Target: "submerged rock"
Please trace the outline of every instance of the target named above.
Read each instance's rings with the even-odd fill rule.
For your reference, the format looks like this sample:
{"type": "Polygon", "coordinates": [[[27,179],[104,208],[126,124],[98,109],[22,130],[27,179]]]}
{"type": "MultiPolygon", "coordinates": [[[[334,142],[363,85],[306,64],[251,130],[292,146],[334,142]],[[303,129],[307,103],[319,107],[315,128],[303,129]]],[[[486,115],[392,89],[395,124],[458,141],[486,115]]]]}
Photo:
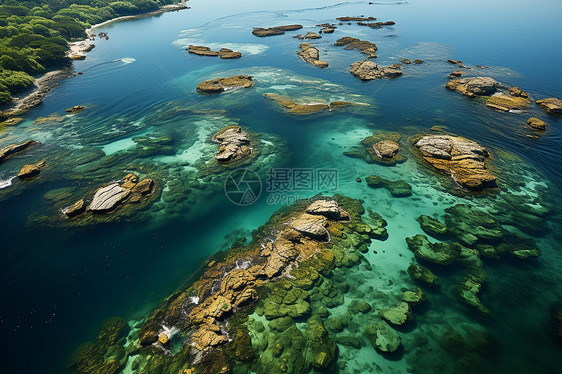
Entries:
{"type": "Polygon", "coordinates": [[[401,62],[405,64],[410,64],[412,63],[409,59],[405,58],[403,58],[402,57],[401,62]]]}
{"type": "Polygon", "coordinates": [[[414,254],[417,259],[440,265],[449,265],[456,259],[457,254],[450,244],[446,243],[431,243],[425,235],[418,234],[412,237],[407,237],[406,240],[408,247],[414,254]]]}
{"type": "Polygon", "coordinates": [[[253,86],[253,78],[250,76],[243,75],[236,76],[214,79],[202,82],[198,84],[197,89],[198,92],[206,94],[214,94],[219,93],[230,90],[240,88],[248,88],[253,86]]]}
{"type": "Polygon", "coordinates": [[[411,186],[406,182],[402,180],[393,181],[383,178],[379,176],[369,176],[365,178],[365,180],[369,187],[376,188],[385,188],[390,192],[392,196],[397,197],[407,197],[412,195],[411,186]]]}
{"type": "Polygon", "coordinates": [[[461,70],[456,70],[452,72],[448,75],[449,79],[452,79],[460,77],[466,75],[466,72],[465,72],[461,70]]]}
{"type": "Polygon", "coordinates": [[[38,162],[34,164],[27,164],[22,167],[18,173],[17,176],[20,180],[30,178],[35,176],[39,174],[41,169],[47,164],[44,160],[38,162]]]}
{"type": "Polygon", "coordinates": [[[37,141],[32,140],[28,140],[17,144],[12,144],[4,147],[0,149],[0,163],[12,156],[18,153],[26,150],[36,145],[41,144],[37,141]]]}
{"type": "Polygon", "coordinates": [[[547,99],[538,100],[536,101],[536,105],[541,108],[545,110],[550,114],[562,115],[562,100],[555,98],[545,98],[547,99]]]}
{"type": "Polygon", "coordinates": [[[532,117],[527,120],[527,125],[533,129],[534,130],[540,131],[544,131],[546,129],[547,125],[547,123],[535,117],[532,117]]]}
{"type": "Polygon", "coordinates": [[[464,95],[470,97],[485,95],[491,95],[496,92],[496,90],[499,85],[497,81],[492,78],[488,77],[472,77],[470,78],[454,79],[448,82],[446,86],[449,90],[455,90],[462,93],[464,95]]]}
{"type": "Polygon", "coordinates": [[[379,313],[381,317],[393,325],[402,325],[409,321],[413,318],[413,314],[410,305],[406,302],[401,302],[397,305],[383,310],[379,313]]]}
{"type": "Polygon", "coordinates": [[[457,289],[457,294],[461,301],[467,305],[472,307],[476,309],[485,314],[489,314],[489,311],[481,302],[478,296],[482,286],[473,275],[469,274],[463,278],[457,289]]]}
{"type": "Polygon", "coordinates": [[[365,327],[365,333],[369,339],[374,348],[382,352],[393,352],[397,350],[400,345],[400,338],[396,331],[389,327],[388,325],[381,321],[370,324],[365,327]]]}
{"type": "Polygon", "coordinates": [[[518,87],[514,86],[509,89],[509,91],[511,96],[526,98],[530,97],[529,96],[529,94],[518,87]]]}
{"type": "Polygon", "coordinates": [[[302,25],[294,24],[296,25],[291,25],[277,26],[269,28],[254,28],[252,32],[253,35],[260,37],[264,37],[284,34],[287,31],[292,31],[300,29],[304,28],[303,27],[302,25]]]}
{"type": "Polygon", "coordinates": [[[439,237],[443,236],[447,234],[447,227],[438,220],[429,216],[425,215],[421,215],[418,219],[420,226],[425,233],[431,236],[435,237],[439,237]]]}
{"type": "Polygon", "coordinates": [[[215,155],[215,159],[221,163],[225,163],[240,160],[248,156],[252,153],[252,149],[249,135],[239,126],[230,126],[222,129],[213,136],[213,141],[220,143],[219,152],[215,155]]]}
{"type": "Polygon", "coordinates": [[[459,204],[446,209],[445,221],[449,232],[457,240],[464,245],[471,247],[477,244],[497,244],[502,238],[504,234],[500,224],[491,214],[467,204],[459,204]]]}
{"type": "Polygon", "coordinates": [[[530,104],[530,100],[524,97],[515,96],[507,95],[500,93],[492,96],[486,101],[486,105],[491,108],[494,109],[507,112],[511,110],[521,110],[529,108],[530,104]]]}
{"type": "Polygon", "coordinates": [[[319,52],[317,48],[307,43],[302,43],[299,45],[300,51],[295,52],[301,59],[306,62],[314,65],[321,68],[324,68],[330,66],[326,62],[319,60],[319,52]]]}
{"type": "Polygon", "coordinates": [[[311,103],[301,104],[296,103],[291,97],[283,96],[273,93],[264,93],[264,96],[272,100],[282,108],[286,109],[288,113],[298,115],[307,115],[318,114],[327,111],[333,111],[356,105],[358,105],[350,102],[335,101],[328,104],[319,103],[315,102],[311,103]]]}
{"type": "Polygon", "coordinates": [[[389,78],[394,78],[399,76],[403,74],[402,70],[395,69],[388,67],[383,67],[379,68],[376,63],[367,59],[367,60],[355,62],[350,67],[350,73],[355,76],[363,80],[369,80],[389,78]]]}
{"type": "Polygon", "coordinates": [[[305,356],[313,368],[320,369],[327,369],[337,358],[337,347],[334,341],[330,338],[328,333],[324,326],[321,316],[314,315],[308,320],[305,335],[307,342],[305,356]]]}
{"type": "Polygon", "coordinates": [[[375,58],[376,56],[377,47],[375,44],[368,41],[364,41],[357,38],[349,37],[343,37],[339,39],[333,44],[336,46],[343,46],[344,48],[349,50],[354,49],[359,50],[360,52],[369,56],[369,58],[375,58]]]}
{"type": "Polygon", "coordinates": [[[425,301],[426,297],[425,293],[422,288],[417,288],[417,289],[413,291],[409,290],[404,292],[402,296],[402,300],[407,303],[411,305],[417,305],[425,301]]]}
{"type": "Polygon", "coordinates": [[[486,167],[485,162],[490,156],[487,150],[474,141],[465,138],[447,135],[427,135],[414,142],[415,147],[420,151],[423,158],[426,161],[433,167],[439,171],[450,175],[452,179],[462,187],[472,190],[481,190],[485,188],[496,187],[496,178],[486,167]]]}
{"type": "Polygon", "coordinates": [[[431,286],[435,286],[439,285],[439,281],[437,277],[428,269],[413,263],[411,263],[408,268],[407,271],[412,280],[431,286]]]}

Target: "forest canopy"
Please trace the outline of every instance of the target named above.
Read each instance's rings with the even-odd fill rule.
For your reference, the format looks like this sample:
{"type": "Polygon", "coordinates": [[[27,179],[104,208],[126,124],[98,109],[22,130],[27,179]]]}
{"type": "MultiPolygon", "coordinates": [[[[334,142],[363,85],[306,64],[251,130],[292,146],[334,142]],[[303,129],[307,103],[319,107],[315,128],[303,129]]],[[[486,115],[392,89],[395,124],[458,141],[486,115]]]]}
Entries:
{"type": "Polygon", "coordinates": [[[146,13],[157,10],[163,5],[174,3],[178,0],[136,0],[122,1],[100,0],[32,0],[27,1],[11,0],[0,0],[0,105],[10,104],[13,99],[12,95],[32,85],[34,81],[32,75],[44,74],[47,70],[69,64],[69,60],[66,56],[69,42],[86,38],[85,30],[93,25],[116,17],[146,13]]]}

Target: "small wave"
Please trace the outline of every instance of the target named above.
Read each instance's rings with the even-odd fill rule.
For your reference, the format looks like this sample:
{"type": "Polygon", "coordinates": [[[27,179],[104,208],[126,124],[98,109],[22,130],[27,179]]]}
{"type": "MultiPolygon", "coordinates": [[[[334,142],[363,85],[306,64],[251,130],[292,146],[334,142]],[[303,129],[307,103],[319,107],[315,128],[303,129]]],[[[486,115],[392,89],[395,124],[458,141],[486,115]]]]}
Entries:
{"type": "Polygon", "coordinates": [[[15,176],[12,177],[7,179],[0,179],[0,189],[3,189],[12,185],[12,181],[17,177],[15,176]]]}
{"type": "Polygon", "coordinates": [[[114,61],[120,61],[124,64],[128,64],[132,63],[136,61],[136,59],[131,57],[123,57],[125,58],[120,58],[114,61]]]}

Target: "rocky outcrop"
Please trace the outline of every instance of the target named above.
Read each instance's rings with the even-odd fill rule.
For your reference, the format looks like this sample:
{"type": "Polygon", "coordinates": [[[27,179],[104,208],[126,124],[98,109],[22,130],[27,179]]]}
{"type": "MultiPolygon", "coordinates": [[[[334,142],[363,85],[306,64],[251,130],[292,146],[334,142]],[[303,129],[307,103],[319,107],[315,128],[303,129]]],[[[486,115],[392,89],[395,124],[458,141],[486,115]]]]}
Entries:
{"type": "Polygon", "coordinates": [[[303,104],[299,104],[289,97],[279,95],[275,93],[265,93],[264,96],[272,100],[282,108],[286,109],[288,113],[298,115],[309,115],[321,113],[327,111],[332,111],[341,109],[350,106],[357,105],[349,102],[337,101],[326,104],[316,102],[303,104]]]}
{"type": "Polygon", "coordinates": [[[528,109],[530,105],[530,100],[524,97],[518,96],[507,95],[502,93],[497,93],[492,96],[486,101],[486,105],[491,108],[501,111],[507,112],[511,110],[519,110],[528,109]]]}
{"type": "Polygon", "coordinates": [[[354,16],[345,16],[341,17],[337,17],[336,19],[339,21],[343,22],[360,21],[372,21],[376,20],[376,18],[371,16],[367,17],[362,16],[358,17],[354,16]]]}
{"type": "Polygon", "coordinates": [[[373,148],[376,153],[378,157],[385,159],[391,159],[397,154],[400,149],[399,144],[391,140],[383,140],[373,144],[373,148]]]}
{"type": "Polygon", "coordinates": [[[369,339],[374,348],[382,352],[393,352],[397,350],[400,345],[400,338],[398,334],[384,322],[380,321],[367,325],[365,329],[365,333],[369,339]]]}
{"type": "Polygon", "coordinates": [[[218,56],[224,59],[234,59],[242,57],[241,52],[230,50],[232,49],[222,48],[218,51],[211,51],[210,47],[202,46],[189,45],[187,49],[189,53],[198,55],[203,56],[209,56],[214,57],[218,56]]]}
{"type": "Polygon", "coordinates": [[[331,219],[339,221],[344,220],[349,220],[349,214],[341,208],[335,200],[319,200],[314,202],[307,207],[306,212],[313,215],[317,215],[324,216],[331,219]]]}
{"type": "Polygon", "coordinates": [[[214,135],[212,140],[220,144],[219,152],[215,155],[215,159],[221,163],[226,163],[240,160],[248,156],[252,153],[251,141],[249,136],[240,126],[230,126],[222,129],[214,135]]]}
{"type": "Polygon", "coordinates": [[[425,293],[422,288],[418,288],[415,290],[410,290],[404,291],[403,295],[402,296],[402,300],[410,305],[417,305],[425,301],[426,297],[425,293]]]}
{"type": "Polygon", "coordinates": [[[474,276],[469,274],[463,278],[457,289],[457,294],[460,300],[465,304],[476,309],[485,314],[489,314],[489,310],[483,305],[478,296],[479,293],[482,287],[482,285],[474,276]]]}
{"type": "Polygon", "coordinates": [[[333,44],[336,46],[343,46],[344,48],[349,50],[354,49],[358,50],[363,53],[369,56],[369,58],[375,58],[376,56],[377,47],[375,44],[368,41],[364,41],[357,38],[349,37],[343,37],[339,39],[333,44]]]}
{"type": "Polygon", "coordinates": [[[357,25],[362,26],[367,26],[374,29],[382,28],[384,26],[390,26],[395,25],[395,22],[393,21],[386,21],[384,22],[368,22],[370,23],[364,22],[358,22],[357,25]]]}
{"type": "Polygon", "coordinates": [[[412,280],[421,284],[431,286],[439,286],[439,279],[428,269],[413,263],[411,263],[408,268],[407,271],[412,280]]]}
{"type": "Polygon", "coordinates": [[[299,45],[300,51],[295,52],[301,59],[306,62],[314,65],[321,68],[325,68],[329,66],[327,62],[319,60],[319,52],[317,48],[307,43],[302,43],[299,45]]]}
{"type": "Polygon", "coordinates": [[[308,214],[306,213],[299,216],[291,223],[291,227],[295,230],[304,235],[318,240],[325,241],[329,240],[329,235],[327,229],[326,230],[327,221],[326,217],[320,215],[308,214]]]}
{"type": "Polygon", "coordinates": [[[66,109],[66,112],[69,113],[74,114],[79,113],[86,109],[86,107],[81,105],[77,105],[70,108],[66,109]]]}
{"type": "Polygon", "coordinates": [[[363,80],[369,80],[389,78],[395,78],[403,74],[401,70],[390,68],[392,67],[378,67],[376,63],[367,59],[367,60],[355,62],[350,67],[350,73],[355,76],[363,80]]]}
{"type": "Polygon", "coordinates": [[[454,65],[458,65],[459,67],[463,68],[465,67],[462,62],[463,61],[458,60],[448,59],[447,61],[450,63],[454,65]]]}
{"type": "Polygon", "coordinates": [[[260,37],[264,37],[284,34],[287,31],[292,31],[300,29],[304,26],[300,25],[296,24],[297,25],[274,26],[276,27],[266,28],[254,28],[252,32],[253,35],[260,37]]]}
{"type": "Polygon", "coordinates": [[[402,57],[401,62],[405,64],[410,64],[412,63],[409,59],[405,58],[403,58],[402,57]]]}
{"type": "Polygon", "coordinates": [[[527,120],[527,125],[533,129],[534,130],[539,131],[543,131],[546,129],[547,123],[535,117],[532,117],[527,120]]]}
{"type": "Polygon", "coordinates": [[[338,351],[335,342],[330,337],[319,315],[313,315],[307,322],[305,337],[307,341],[305,355],[313,368],[318,369],[327,369],[336,360],[338,351]]]}
{"type": "Polygon", "coordinates": [[[491,95],[495,93],[499,85],[497,81],[492,78],[488,77],[473,77],[469,78],[453,79],[447,83],[446,88],[457,91],[468,97],[472,97],[486,95],[491,95]]]}
{"type": "Polygon", "coordinates": [[[457,254],[453,247],[448,243],[431,243],[425,235],[418,234],[412,237],[407,237],[406,241],[409,249],[413,252],[416,259],[440,265],[450,265],[456,258],[457,254]]]}
{"type": "Polygon", "coordinates": [[[536,105],[541,108],[547,111],[549,114],[562,115],[562,100],[555,98],[545,98],[547,99],[538,100],[536,101],[536,105]]]}
{"type": "Polygon", "coordinates": [[[526,98],[529,98],[529,94],[518,87],[514,86],[509,89],[509,92],[511,96],[526,98]]]}
{"type": "Polygon", "coordinates": [[[130,190],[121,187],[118,183],[114,183],[101,188],[96,191],[90,204],[87,210],[97,213],[101,213],[111,211],[125,199],[129,196],[130,190]]]}
{"type": "Polygon", "coordinates": [[[418,219],[420,226],[425,233],[431,236],[438,238],[443,236],[447,234],[447,226],[442,223],[438,220],[432,217],[425,215],[421,215],[418,219]]]}
{"type": "Polygon", "coordinates": [[[451,72],[448,77],[450,79],[458,78],[467,74],[464,71],[460,70],[456,70],[452,72],[451,72]]]}
{"type": "Polygon", "coordinates": [[[32,140],[28,140],[23,142],[9,145],[0,149],[0,163],[18,153],[26,150],[36,145],[40,144],[39,142],[32,140]]]}
{"type": "Polygon", "coordinates": [[[313,32],[308,32],[303,36],[299,35],[295,36],[295,38],[302,39],[319,39],[323,37],[317,33],[313,32]]]}
{"type": "Polygon", "coordinates": [[[407,302],[401,302],[397,305],[380,311],[380,316],[391,324],[397,326],[402,325],[412,319],[413,315],[411,307],[407,302]]]}
{"type": "Polygon", "coordinates": [[[337,27],[335,24],[325,23],[321,24],[315,26],[320,27],[321,27],[319,34],[329,34],[334,33],[334,32],[337,27]]]}
{"type": "Polygon", "coordinates": [[[403,180],[398,180],[394,181],[383,178],[379,176],[369,176],[365,178],[365,179],[369,187],[374,188],[385,188],[390,192],[393,197],[407,197],[412,195],[411,187],[408,183],[403,180]]]}
{"type": "Polygon", "coordinates": [[[490,156],[487,150],[474,141],[465,138],[447,135],[427,135],[414,142],[415,147],[421,152],[421,156],[434,168],[439,171],[450,175],[452,179],[462,187],[471,190],[480,190],[491,187],[496,187],[496,178],[487,168],[485,163],[490,156]]]}
{"type": "Polygon", "coordinates": [[[70,206],[62,210],[62,213],[66,215],[67,217],[71,218],[85,212],[86,208],[86,204],[84,200],[85,199],[81,199],[76,202],[70,206]]]}
{"type": "Polygon", "coordinates": [[[251,76],[245,75],[239,75],[230,77],[214,79],[205,81],[198,84],[197,91],[204,94],[215,94],[234,89],[243,88],[248,88],[253,86],[253,80],[251,76]]]}
{"type": "Polygon", "coordinates": [[[27,164],[22,167],[18,173],[17,176],[20,180],[30,178],[35,176],[39,174],[41,169],[47,164],[44,160],[38,162],[34,164],[27,164]]]}
{"type": "Polygon", "coordinates": [[[419,59],[415,59],[411,61],[415,64],[421,64],[425,61],[420,59],[419,59]]]}

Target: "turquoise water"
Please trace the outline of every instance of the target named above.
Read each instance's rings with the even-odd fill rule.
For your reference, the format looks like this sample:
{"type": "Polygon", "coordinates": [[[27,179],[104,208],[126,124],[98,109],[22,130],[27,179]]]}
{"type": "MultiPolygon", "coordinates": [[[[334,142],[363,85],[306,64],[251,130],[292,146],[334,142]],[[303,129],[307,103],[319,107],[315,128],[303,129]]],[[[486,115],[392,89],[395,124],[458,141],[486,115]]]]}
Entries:
{"type": "MultiPolygon", "coordinates": [[[[271,1],[265,3],[191,0],[191,10],[105,25],[97,30],[109,33],[109,41],[101,40],[85,61],[75,62],[75,70],[85,73],[62,83],[16,127],[0,132],[0,147],[30,137],[45,144],[0,165],[1,282],[0,327],[3,337],[1,363],[6,372],[63,372],[71,352],[83,341],[94,339],[104,319],[116,315],[138,320],[191,276],[210,256],[261,225],[282,205],[269,203],[266,191],[252,206],[240,207],[230,203],[222,191],[225,174],[199,181],[192,171],[217,150],[208,137],[224,126],[236,123],[264,135],[263,151],[253,166],[262,177],[269,167],[337,168],[339,193],[364,200],[365,207],[381,213],[388,221],[389,239],[375,242],[366,256],[373,266],[373,272],[348,275],[353,290],[379,310],[412,284],[405,271],[412,257],[403,238],[422,232],[415,219],[421,214],[442,216],[447,207],[468,200],[448,193],[435,176],[416,163],[413,157],[395,167],[384,167],[342,155],[376,129],[399,131],[405,138],[439,124],[451,132],[480,142],[497,155],[502,148],[519,156],[521,160],[501,162],[505,191],[515,192],[520,181],[525,185],[519,193],[540,197],[540,203],[551,210],[545,225],[551,230],[536,238],[542,257],[528,263],[485,263],[490,280],[480,297],[491,313],[489,320],[472,313],[456,301],[453,293],[462,273],[443,274],[441,290],[429,293],[430,306],[418,315],[414,331],[400,331],[405,349],[400,356],[390,358],[377,354],[368,343],[358,351],[341,345],[339,359],[347,365],[340,372],[373,372],[378,365],[384,373],[456,371],[456,358],[441,351],[436,339],[445,328],[486,330],[497,338],[497,352],[489,357],[487,372],[555,372],[560,363],[560,347],[551,335],[550,308],[561,300],[560,207],[556,203],[562,179],[562,120],[533,107],[528,113],[500,113],[444,89],[447,74],[453,70],[447,59],[461,59],[467,66],[486,65],[485,73],[505,84],[520,86],[535,98],[562,97],[560,1],[484,1],[462,2],[441,1],[379,2],[271,1]],[[68,227],[58,212],[87,192],[123,176],[131,163],[158,174],[168,183],[160,200],[144,210],[122,221],[84,227],[68,227]],[[425,64],[404,67],[404,76],[393,80],[363,82],[348,74],[348,65],[363,58],[362,54],[330,45],[341,36],[353,36],[378,44],[377,63],[386,66],[404,57],[425,59],[425,64]],[[291,36],[302,31],[317,31],[316,24],[335,21],[336,17],[362,14],[396,22],[394,27],[375,29],[346,24],[317,42],[329,69],[319,69],[302,62],[295,53],[300,42],[291,36]],[[271,92],[327,102],[345,99],[369,104],[369,109],[307,117],[286,115],[261,94],[271,92]],[[245,73],[256,77],[256,88],[209,97],[196,94],[195,87],[200,80],[245,73]],[[403,179],[412,185],[413,197],[393,198],[385,189],[372,189],[354,179],[375,174],[390,179],[403,179]],[[224,60],[194,56],[183,49],[190,43],[243,51],[242,60],[224,60]],[[269,38],[256,38],[250,32],[252,26],[266,26],[301,23],[306,29],[269,38]],[[49,163],[39,179],[23,183],[13,179],[21,166],[45,156],[49,163]],[[167,146],[142,154],[134,138],[168,136],[167,146]],[[531,114],[550,123],[545,133],[533,139],[523,124],[531,114]],[[33,123],[38,117],[59,114],[72,105],[87,105],[87,111],[56,121],[33,123]],[[427,337],[429,349],[417,346],[417,335],[427,337]]],[[[471,200],[486,210],[495,201],[491,197],[471,200]]],[[[333,313],[344,314],[345,305],[333,313]]]]}

